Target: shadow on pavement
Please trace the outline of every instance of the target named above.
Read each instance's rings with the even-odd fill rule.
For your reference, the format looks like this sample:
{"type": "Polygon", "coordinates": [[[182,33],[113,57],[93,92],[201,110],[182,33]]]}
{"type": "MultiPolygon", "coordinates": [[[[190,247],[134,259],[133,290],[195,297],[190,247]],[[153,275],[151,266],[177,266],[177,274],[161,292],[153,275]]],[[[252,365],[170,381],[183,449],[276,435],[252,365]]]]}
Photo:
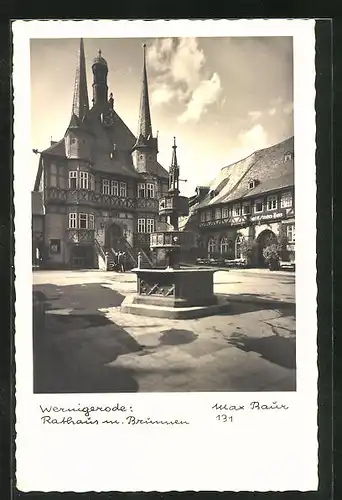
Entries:
{"type": "Polygon", "coordinates": [[[190,343],[194,341],[198,338],[198,335],[189,330],[173,329],[169,329],[171,330],[162,331],[159,339],[160,345],[177,345],[186,344],[190,343]]]}
{"type": "Polygon", "coordinates": [[[97,309],[120,305],[124,297],[120,294],[99,284],[69,285],[61,287],[50,285],[35,288],[34,295],[45,302],[47,312],[44,323],[37,321],[34,316],[35,326],[33,330],[34,381],[34,393],[72,393],[135,392],[139,390],[139,386],[133,375],[133,371],[123,367],[107,366],[119,356],[132,352],[141,351],[141,347],[126,331],[107,319],[105,315],[97,309]],[[69,314],[62,313],[64,309],[73,309],[69,314]]]}
{"type": "Polygon", "coordinates": [[[228,344],[232,346],[240,349],[246,352],[255,352],[260,354],[262,358],[285,368],[292,369],[296,369],[296,342],[294,338],[286,338],[274,335],[272,336],[259,338],[246,336],[235,331],[234,335],[227,339],[228,344]]]}
{"type": "Polygon", "coordinates": [[[269,296],[264,295],[262,296],[255,294],[240,294],[236,295],[222,294],[218,293],[217,295],[226,297],[226,298],[229,303],[229,307],[226,312],[220,313],[220,315],[236,315],[264,310],[276,310],[280,312],[282,317],[295,316],[296,307],[294,303],[277,300],[269,296]]]}

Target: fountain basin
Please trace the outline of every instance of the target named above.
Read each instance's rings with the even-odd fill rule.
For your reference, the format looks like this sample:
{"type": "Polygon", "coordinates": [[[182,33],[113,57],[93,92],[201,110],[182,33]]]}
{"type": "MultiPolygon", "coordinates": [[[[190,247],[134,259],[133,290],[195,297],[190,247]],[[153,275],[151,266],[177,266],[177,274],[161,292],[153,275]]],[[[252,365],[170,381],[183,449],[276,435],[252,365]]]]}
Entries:
{"type": "Polygon", "coordinates": [[[141,315],[170,318],[181,319],[212,315],[226,308],[228,304],[226,300],[215,295],[213,291],[213,276],[216,271],[215,269],[140,269],[136,268],[131,271],[137,274],[137,294],[133,297],[128,297],[122,304],[121,309],[125,312],[141,315]]]}

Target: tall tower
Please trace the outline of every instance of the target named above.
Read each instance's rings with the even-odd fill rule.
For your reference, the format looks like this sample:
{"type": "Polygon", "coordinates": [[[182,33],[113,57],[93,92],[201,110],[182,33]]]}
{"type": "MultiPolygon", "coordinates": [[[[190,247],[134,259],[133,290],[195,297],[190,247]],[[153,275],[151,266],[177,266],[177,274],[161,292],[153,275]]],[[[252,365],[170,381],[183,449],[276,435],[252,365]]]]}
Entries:
{"type": "Polygon", "coordinates": [[[81,121],[83,120],[86,114],[89,110],[89,105],[87,85],[86,72],[85,57],[83,40],[81,37],[76,70],[72,109],[72,116],[74,115],[81,121]]]}
{"type": "Polygon", "coordinates": [[[108,89],[107,82],[108,68],[106,60],[102,56],[101,50],[99,50],[98,55],[93,61],[92,67],[93,77],[93,105],[102,108],[108,105],[108,89]]]}
{"type": "Polygon", "coordinates": [[[146,63],[146,43],[143,46],[143,66],[142,85],[139,116],[137,139],[132,151],[134,164],[138,172],[143,173],[149,173],[149,165],[155,163],[157,159],[158,148],[157,139],[153,137],[149,100],[148,85],[146,63]]]}
{"type": "Polygon", "coordinates": [[[84,46],[83,39],[81,39],[78,54],[76,68],[76,73],[74,87],[71,118],[68,128],[65,135],[66,157],[72,159],[88,159],[90,156],[90,147],[85,122],[86,117],[89,110],[89,105],[86,72],[84,46]]]}
{"type": "Polygon", "coordinates": [[[178,196],[180,192],[179,189],[179,167],[178,165],[176,149],[177,149],[176,143],[176,139],[174,136],[174,143],[172,147],[173,150],[171,163],[169,171],[169,187],[168,191],[170,195],[178,196]]]}

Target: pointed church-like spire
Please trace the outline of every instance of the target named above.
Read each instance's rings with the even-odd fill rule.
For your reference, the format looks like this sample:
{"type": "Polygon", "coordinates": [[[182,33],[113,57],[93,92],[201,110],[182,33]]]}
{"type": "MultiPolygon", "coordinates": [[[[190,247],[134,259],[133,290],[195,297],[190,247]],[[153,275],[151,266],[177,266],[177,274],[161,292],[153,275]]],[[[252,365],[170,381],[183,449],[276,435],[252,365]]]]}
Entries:
{"type": "Polygon", "coordinates": [[[152,137],[152,129],[150,109],[149,100],[148,85],[146,65],[146,44],[143,44],[143,68],[142,87],[140,105],[139,120],[138,127],[137,140],[137,144],[146,144],[152,137]]]}
{"type": "Polygon", "coordinates": [[[173,150],[172,155],[171,165],[169,171],[169,193],[176,195],[179,195],[179,168],[177,159],[177,155],[176,151],[177,147],[176,143],[176,139],[174,136],[174,143],[172,147],[173,150]]]}
{"type": "Polygon", "coordinates": [[[73,100],[72,111],[72,119],[75,115],[81,122],[89,110],[89,103],[87,87],[85,57],[83,40],[81,37],[76,70],[76,75],[75,79],[73,100]]]}

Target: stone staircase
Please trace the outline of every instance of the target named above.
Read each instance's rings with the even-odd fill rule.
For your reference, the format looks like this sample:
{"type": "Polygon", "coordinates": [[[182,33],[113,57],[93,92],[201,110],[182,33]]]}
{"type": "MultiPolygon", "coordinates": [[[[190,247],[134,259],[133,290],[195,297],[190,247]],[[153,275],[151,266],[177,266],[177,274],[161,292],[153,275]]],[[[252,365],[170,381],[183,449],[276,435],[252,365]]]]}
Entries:
{"type": "Polygon", "coordinates": [[[138,256],[140,252],[141,258],[141,268],[152,268],[153,266],[152,261],[144,249],[140,248],[134,248],[128,243],[126,239],[122,237],[118,240],[116,249],[111,248],[101,247],[98,241],[95,241],[95,245],[99,260],[103,262],[102,267],[99,264],[99,268],[107,270],[115,270],[115,252],[121,251],[126,253],[127,257],[126,265],[128,269],[133,268],[138,266],[138,256]]]}

